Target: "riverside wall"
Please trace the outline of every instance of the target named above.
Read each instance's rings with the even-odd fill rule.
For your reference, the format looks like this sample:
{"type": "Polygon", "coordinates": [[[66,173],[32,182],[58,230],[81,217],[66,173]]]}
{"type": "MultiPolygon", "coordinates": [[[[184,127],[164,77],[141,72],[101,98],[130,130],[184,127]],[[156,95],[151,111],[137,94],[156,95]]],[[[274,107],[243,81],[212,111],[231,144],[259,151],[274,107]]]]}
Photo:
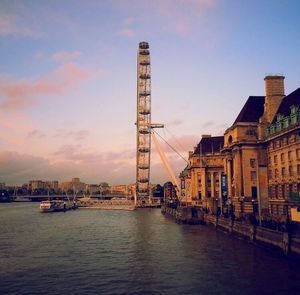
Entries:
{"type": "Polygon", "coordinates": [[[200,208],[192,207],[171,208],[162,206],[162,213],[174,218],[177,223],[196,224],[202,224],[213,225],[215,228],[231,234],[245,239],[256,244],[259,244],[279,250],[286,255],[293,254],[300,255],[300,233],[286,232],[279,231],[256,225],[251,224],[228,218],[204,213],[200,208]]]}

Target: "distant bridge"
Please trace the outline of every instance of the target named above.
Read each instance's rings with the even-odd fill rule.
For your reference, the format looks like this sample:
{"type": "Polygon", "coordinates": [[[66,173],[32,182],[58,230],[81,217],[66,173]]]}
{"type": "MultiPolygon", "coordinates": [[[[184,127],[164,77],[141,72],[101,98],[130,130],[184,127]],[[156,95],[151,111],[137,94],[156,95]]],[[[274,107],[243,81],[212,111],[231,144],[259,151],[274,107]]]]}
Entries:
{"type": "MultiPolygon", "coordinates": [[[[73,195],[68,196],[64,195],[27,195],[23,196],[12,196],[10,197],[12,201],[20,202],[22,201],[26,201],[39,202],[44,201],[50,199],[50,200],[54,199],[61,200],[65,200],[70,199],[71,201],[74,197],[73,195]]],[[[106,200],[110,200],[113,198],[127,198],[123,194],[107,194],[105,195],[89,195],[83,196],[85,195],[79,195],[75,196],[75,200],[76,199],[79,199],[85,197],[89,197],[95,199],[106,200]]],[[[127,196],[128,199],[131,196],[127,196]]]]}

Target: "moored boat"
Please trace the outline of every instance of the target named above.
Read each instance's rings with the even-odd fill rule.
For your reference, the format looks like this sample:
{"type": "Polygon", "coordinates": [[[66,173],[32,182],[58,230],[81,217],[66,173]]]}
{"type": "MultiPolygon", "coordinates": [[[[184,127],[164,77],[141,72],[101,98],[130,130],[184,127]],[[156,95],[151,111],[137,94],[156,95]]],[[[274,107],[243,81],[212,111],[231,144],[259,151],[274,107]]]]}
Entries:
{"type": "Polygon", "coordinates": [[[65,211],[68,209],[67,206],[66,202],[61,200],[48,200],[46,201],[42,201],[40,204],[40,212],[44,213],[51,212],[65,211]]]}

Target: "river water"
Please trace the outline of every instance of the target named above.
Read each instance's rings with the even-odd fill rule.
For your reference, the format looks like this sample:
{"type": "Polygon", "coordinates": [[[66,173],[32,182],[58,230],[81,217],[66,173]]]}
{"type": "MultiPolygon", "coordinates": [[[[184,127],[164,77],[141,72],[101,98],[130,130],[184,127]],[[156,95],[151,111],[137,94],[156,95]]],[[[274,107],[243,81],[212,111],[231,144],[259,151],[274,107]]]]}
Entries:
{"type": "Polygon", "coordinates": [[[209,226],[198,226],[179,225],[161,214],[159,209],[144,209],[133,211],[106,211],[82,209],[68,212],[41,214],[38,209],[39,203],[9,203],[0,205],[0,294],[209,294],[300,294],[300,271],[299,260],[284,258],[279,254],[227,235],[209,226]]]}

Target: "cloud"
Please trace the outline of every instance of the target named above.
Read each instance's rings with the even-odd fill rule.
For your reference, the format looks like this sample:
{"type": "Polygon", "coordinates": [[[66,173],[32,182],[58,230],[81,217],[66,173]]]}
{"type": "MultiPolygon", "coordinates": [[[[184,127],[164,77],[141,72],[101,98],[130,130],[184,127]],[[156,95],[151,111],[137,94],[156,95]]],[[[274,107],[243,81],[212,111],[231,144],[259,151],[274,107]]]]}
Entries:
{"type": "Polygon", "coordinates": [[[45,134],[40,131],[36,129],[35,129],[31,131],[27,134],[27,138],[30,139],[41,139],[46,137],[46,134],[45,134]]]}
{"type": "Polygon", "coordinates": [[[64,129],[56,129],[55,132],[54,137],[59,138],[69,139],[73,139],[77,141],[81,141],[87,138],[89,134],[89,131],[84,129],[83,129],[76,131],[71,131],[64,129]]]}
{"type": "Polygon", "coordinates": [[[34,106],[38,104],[37,97],[49,95],[63,94],[64,92],[77,86],[82,81],[88,79],[91,75],[87,70],[74,63],[67,63],[62,65],[52,73],[44,77],[36,79],[32,79],[13,81],[7,78],[0,79],[0,98],[3,97],[0,101],[0,109],[9,110],[22,109],[34,106]]]}
{"type": "Polygon", "coordinates": [[[3,14],[0,14],[0,36],[7,36],[14,35],[12,36],[32,37],[38,37],[39,35],[38,33],[25,26],[25,25],[21,23],[19,18],[16,16],[5,14],[1,13],[3,14]]]}
{"type": "Polygon", "coordinates": [[[132,38],[136,35],[133,29],[132,30],[132,26],[134,22],[133,18],[126,18],[123,22],[123,24],[121,30],[119,31],[119,35],[124,36],[122,37],[132,38]]]}
{"type": "Polygon", "coordinates": [[[65,160],[73,161],[78,163],[81,162],[91,162],[93,163],[101,161],[104,158],[101,154],[89,152],[82,151],[82,145],[78,144],[77,145],[71,144],[65,144],[67,145],[62,145],[55,153],[54,151],[54,155],[60,157],[65,160]]]}
{"type": "Polygon", "coordinates": [[[203,123],[201,127],[203,129],[203,133],[206,133],[219,135],[223,135],[225,131],[228,127],[228,124],[224,123],[219,123],[212,121],[208,121],[204,123],[203,123]]]}
{"type": "Polygon", "coordinates": [[[131,150],[124,150],[114,153],[111,152],[103,153],[87,151],[83,145],[77,145],[63,145],[53,154],[53,158],[38,157],[26,154],[22,154],[17,152],[3,151],[0,150],[0,181],[12,185],[25,183],[32,179],[53,180],[65,181],[74,177],[79,177],[84,181],[88,183],[98,183],[101,181],[107,181],[114,184],[131,183],[135,181],[135,151],[131,150]]]}
{"type": "Polygon", "coordinates": [[[163,0],[165,1],[157,0],[153,0],[149,2],[147,1],[140,1],[137,3],[147,8],[145,9],[150,9],[155,14],[159,15],[163,20],[168,28],[173,31],[181,35],[184,35],[191,31],[193,27],[195,21],[205,17],[207,10],[212,8],[216,4],[216,0],[163,0]]]}
{"type": "Polygon", "coordinates": [[[63,62],[67,62],[78,59],[81,55],[81,52],[77,51],[60,51],[62,52],[58,52],[53,55],[52,58],[54,61],[63,62]]]}
{"type": "Polygon", "coordinates": [[[183,124],[185,122],[183,120],[179,119],[174,119],[174,120],[167,122],[167,124],[165,125],[170,126],[178,126],[183,124]]]}
{"type": "Polygon", "coordinates": [[[187,154],[189,150],[193,150],[193,148],[197,145],[200,140],[200,136],[190,135],[183,135],[185,136],[176,137],[172,136],[171,138],[164,138],[167,142],[166,144],[158,135],[157,137],[164,151],[168,153],[174,153],[174,150],[172,150],[172,148],[179,152],[181,153],[185,153],[187,154]]]}

